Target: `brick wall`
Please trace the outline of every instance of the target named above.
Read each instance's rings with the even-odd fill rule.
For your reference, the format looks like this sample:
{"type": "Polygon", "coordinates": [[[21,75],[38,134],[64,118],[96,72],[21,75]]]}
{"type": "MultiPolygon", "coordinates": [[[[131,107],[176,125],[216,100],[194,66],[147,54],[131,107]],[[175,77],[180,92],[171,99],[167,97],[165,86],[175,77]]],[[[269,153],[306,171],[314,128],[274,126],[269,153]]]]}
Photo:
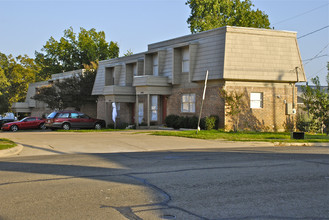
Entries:
{"type": "MultiPolygon", "coordinates": [[[[118,112],[117,123],[126,123],[131,124],[133,123],[132,120],[134,108],[133,110],[133,104],[131,103],[117,103],[120,104],[120,110],[116,111],[118,112]]],[[[113,123],[112,119],[112,115],[111,118],[111,122],[113,123]]],[[[112,113],[112,108],[111,111],[112,113]]]]}
{"type": "MultiPolygon", "coordinates": [[[[286,103],[292,103],[293,97],[293,87],[288,84],[283,84],[273,83],[269,84],[259,83],[250,83],[244,82],[240,83],[226,84],[225,89],[229,92],[236,91],[234,92],[243,93],[242,105],[241,106],[242,111],[239,117],[239,129],[244,130],[281,131],[291,130],[295,124],[296,118],[296,114],[286,115],[286,103]],[[261,92],[263,95],[263,108],[258,109],[250,108],[250,92],[261,92]]],[[[173,88],[172,95],[168,97],[167,110],[167,115],[173,114],[183,116],[199,116],[203,91],[203,87],[199,86],[199,88],[173,88]],[[195,113],[185,113],[181,112],[181,100],[183,94],[188,94],[192,93],[196,94],[196,100],[195,113]]],[[[228,111],[227,107],[224,108],[224,104],[219,92],[222,87],[220,84],[216,86],[207,86],[206,96],[201,117],[213,115],[219,116],[219,127],[228,130],[233,130],[233,121],[231,117],[225,115],[224,110],[228,111]]],[[[297,110],[297,91],[295,87],[295,107],[297,110]]]]}
{"type": "Polygon", "coordinates": [[[82,106],[81,107],[80,111],[90,116],[90,117],[97,118],[97,105],[94,101],[93,103],[89,103],[85,104],[82,106]]]}
{"type": "MultiPolygon", "coordinates": [[[[266,86],[225,86],[226,91],[230,92],[234,91],[244,94],[242,106],[241,107],[242,111],[239,118],[239,129],[248,130],[278,131],[282,131],[289,130],[293,129],[296,119],[296,115],[293,114],[289,115],[286,114],[286,103],[292,104],[293,96],[293,87],[288,84],[284,86],[275,84],[271,84],[266,86]],[[250,92],[263,92],[263,108],[256,109],[256,108],[250,109],[250,92]]],[[[229,130],[233,129],[233,120],[229,117],[225,117],[225,128],[229,130]]],[[[297,100],[297,90],[294,86],[295,90],[295,108],[297,108],[296,102],[297,100]]]]}
{"type": "Polygon", "coordinates": [[[106,111],[105,101],[105,97],[103,96],[98,96],[97,105],[97,117],[98,119],[102,119],[106,121],[106,123],[108,123],[105,111],[106,111]]]}
{"type": "MultiPolygon", "coordinates": [[[[167,115],[173,114],[183,116],[199,116],[201,105],[203,93],[203,87],[198,88],[173,88],[172,95],[168,97],[167,108],[167,115]],[[196,94],[195,113],[185,113],[181,112],[181,102],[183,94],[190,94],[192,93],[196,94]]],[[[220,86],[208,86],[207,89],[203,107],[202,116],[200,117],[204,117],[212,115],[217,115],[219,118],[219,127],[224,127],[224,105],[223,101],[220,96],[219,93],[220,86]]]]}

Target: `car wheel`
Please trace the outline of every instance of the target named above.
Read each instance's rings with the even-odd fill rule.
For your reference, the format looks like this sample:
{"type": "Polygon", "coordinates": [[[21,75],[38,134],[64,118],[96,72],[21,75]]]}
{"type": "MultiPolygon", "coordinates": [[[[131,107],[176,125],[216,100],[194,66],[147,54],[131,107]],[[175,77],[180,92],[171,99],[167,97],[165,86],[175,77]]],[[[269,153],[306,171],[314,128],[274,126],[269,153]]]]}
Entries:
{"type": "Polygon", "coordinates": [[[103,126],[99,123],[96,123],[94,127],[96,130],[100,130],[102,127],[103,126]]]}
{"type": "Polygon", "coordinates": [[[45,124],[43,123],[42,122],[39,126],[39,127],[41,130],[45,130],[46,128],[45,124]]]}
{"type": "Polygon", "coordinates": [[[63,130],[70,130],[70,126],[71,128],[70,124],[66,123],[65,122],[62,126],[63,130]]]}
{"type": "Polygon", "coordinates": [[[19,130],[17,125],[12,125],[10,128],[11,131],[15,132],[19,130]]]}

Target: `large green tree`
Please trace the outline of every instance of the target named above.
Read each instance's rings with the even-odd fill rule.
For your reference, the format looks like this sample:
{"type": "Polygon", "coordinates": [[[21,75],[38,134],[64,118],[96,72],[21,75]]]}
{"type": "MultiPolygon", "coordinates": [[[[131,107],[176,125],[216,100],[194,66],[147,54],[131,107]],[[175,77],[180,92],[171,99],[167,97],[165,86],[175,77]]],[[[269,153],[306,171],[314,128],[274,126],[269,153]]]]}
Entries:
{"type": "Polygon", "coordinates": [[[195,33],[212,29],[228,25],[231,26],[252,27],[259,28],[270,28],[270,23],[268,17],[268,15],[258,9],[254,10],[253,8],[254,6],[250,0],[189,0],[185,3],[191,8],[191,14],[187,21],[188,22],[191,33],[195,33]]]}
{"type": "Polygon", "coordinates": [[[97,32],[94,28],[88,30],[81,28],[78,34],[74,33],[73,28],[71,27],[64,31],[64,36],[58,41],[52,37],[48,40],[41,50],[41,52],[35,51],[36,61],[42,68],[36,80],[41,81],[50,78],[51,74],[68,71],[79,69],[82,69],[84,64],[88,65],[92,62],[96,62],[100,60],[104,60],[118,57],[119,53],[119,48],[117,43],[112,41],[108,43],[105,38],[105,32],[101,31],[97,32]]]}
{"type": "Polygon", "coordinates": [[[28,84],[34,82],[36,74],[40,70],[39,66],[35,63],[33,59],[28,57],[27,55],[14,57],[11,55],[6,56],[5,54],[0,53],[0,113],[6,112],[11,110],[11,105],[16,102],[24,101],[28,88],[28,84]]]}

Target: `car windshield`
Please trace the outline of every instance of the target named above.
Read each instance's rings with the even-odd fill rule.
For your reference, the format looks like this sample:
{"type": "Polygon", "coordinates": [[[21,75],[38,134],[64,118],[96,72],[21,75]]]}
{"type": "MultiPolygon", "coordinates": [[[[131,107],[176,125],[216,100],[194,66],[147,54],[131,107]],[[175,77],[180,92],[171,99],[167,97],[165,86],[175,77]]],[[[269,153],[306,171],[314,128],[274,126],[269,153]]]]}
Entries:
{"type": "Polygon", "coordinates": [[[26,121],[27,117],[26,117],[22,119],[21,118],[20,122],[26,121]]]}
{"type": "Polygon", "coordinates": [[[53,113],[49,114],[47,118],[50,119],[54,118],[56,116],[57,112],[51,112],[53,113]]]}

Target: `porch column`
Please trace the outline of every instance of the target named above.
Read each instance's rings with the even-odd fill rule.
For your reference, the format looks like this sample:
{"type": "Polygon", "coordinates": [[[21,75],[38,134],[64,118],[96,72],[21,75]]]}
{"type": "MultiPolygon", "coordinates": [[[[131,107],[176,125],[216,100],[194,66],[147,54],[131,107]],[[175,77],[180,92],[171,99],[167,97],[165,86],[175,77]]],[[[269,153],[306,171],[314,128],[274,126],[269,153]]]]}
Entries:
{"type": "Polygon", "coordinates": [[[105,116],[106,128],[108,126],[109,122],[109,113],[108,110],[109,112],[109,107],[108,106],[109,102],[105,100],[105,116]]]}
{"type": "Polygon", "coordinates": [[[147,94],[147,126],[150,127],[150,94],[147,94]]]}
{"type": "Polygon", "coordinates": [[[139,126],[139,101],[137,93],[136,95],[136,102],[134,112],[135,110],[135,120],[136,128],[140,127],[139,126]]]}

